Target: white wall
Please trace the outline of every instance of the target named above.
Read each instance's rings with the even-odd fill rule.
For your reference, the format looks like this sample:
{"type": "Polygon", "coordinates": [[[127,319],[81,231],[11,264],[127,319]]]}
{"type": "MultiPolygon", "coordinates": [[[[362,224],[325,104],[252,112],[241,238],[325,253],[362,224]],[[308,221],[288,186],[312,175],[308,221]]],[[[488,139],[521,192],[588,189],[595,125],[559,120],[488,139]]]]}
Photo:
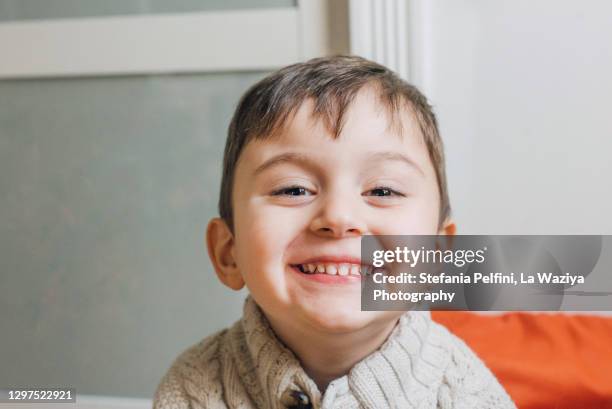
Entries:
{"type": "Polygon", "coordinates": [[[426,58],[417,65],[426,69],[418,83],[431,99],[437,112],[446,146],[448,172],[452,205],[460,234],[612,234],[612,220],[608,214],[612,204],[612,118],[610,114],[612,87],[612,2],[601,0],[576,1],[538,0],[491,1],[487,0],[419,1],[419,13],[424,19],[420,34],[420,55],[426,58]]]}

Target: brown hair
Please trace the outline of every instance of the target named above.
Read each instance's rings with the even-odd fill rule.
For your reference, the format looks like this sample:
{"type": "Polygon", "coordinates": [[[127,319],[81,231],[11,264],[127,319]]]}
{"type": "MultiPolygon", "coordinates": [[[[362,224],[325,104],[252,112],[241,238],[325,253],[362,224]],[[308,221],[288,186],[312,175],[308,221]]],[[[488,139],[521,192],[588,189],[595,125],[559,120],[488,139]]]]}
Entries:
{"type": "Polygon", "coordinates": [[[381,101],[391,116],[391,125],[398,125],[401,133],[402,125],[397,119],[400,108],[407,108],[414,114],[425,142],[436,173],[441,201],[439,221],[440,227],[450,214],[450,208],[445,171],[443,145],[438,129],[436,118],[425,96],[415,87],[407,83],[386,67],[358,56],[333,56],[313,59],[285,67],[269,75],[248,89],[239,102],[229,126],[224,155],[220,197],[218,206],[220,215],[233,233],[232,191],[236,166],[242,150],[251,139],[264,139],[282,129],[289,116],[293,115],[305,100],[311,97],[314,101],[313,116],[321,120],[336,139],[342,130],[344,115],[359,90],[366,85],[376,85],[381,101]]]}

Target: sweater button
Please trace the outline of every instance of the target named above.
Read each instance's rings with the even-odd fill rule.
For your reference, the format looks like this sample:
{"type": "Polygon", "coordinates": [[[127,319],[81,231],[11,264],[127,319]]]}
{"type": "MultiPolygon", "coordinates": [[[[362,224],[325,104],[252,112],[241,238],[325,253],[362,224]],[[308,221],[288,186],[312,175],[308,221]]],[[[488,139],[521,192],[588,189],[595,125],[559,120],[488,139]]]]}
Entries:
{"type": "Polygon", "coordinates": [[[289,409],[312,409],[312,404],[309,399],[308,395],[298,390],[292,390],[286,392],[283,396],[281,400],[284,405],[289,409]]]}

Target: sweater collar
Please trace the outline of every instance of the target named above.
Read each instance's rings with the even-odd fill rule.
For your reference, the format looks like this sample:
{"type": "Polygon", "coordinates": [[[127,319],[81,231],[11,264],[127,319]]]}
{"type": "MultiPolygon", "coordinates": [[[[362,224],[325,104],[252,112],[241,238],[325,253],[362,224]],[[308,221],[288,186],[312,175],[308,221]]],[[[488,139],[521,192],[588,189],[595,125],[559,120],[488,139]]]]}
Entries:
{"type": "Polygon", "coordinates": [[[401,316],[396,326],[381,347],[356,364],[348,374],[330,382],[323,397],[313,380],[305,373],[297,357],[278,339],[265,316],[252,297],[248,295],[244,303],[242,320],[238,322],[243,333],[238,344],[232,347],[238,361],[238,370],[247,391],[259,408],[284,409],[296,391],[307,395],[314,408],[320,408],[323,401],[326,407],[338,399],[366,408],[404,407],[410,404],[420,408],[424,395],[423,390],[431,387],[440,380],[445,364],[430,330],[430,312],[407,312],[401,316]]]}

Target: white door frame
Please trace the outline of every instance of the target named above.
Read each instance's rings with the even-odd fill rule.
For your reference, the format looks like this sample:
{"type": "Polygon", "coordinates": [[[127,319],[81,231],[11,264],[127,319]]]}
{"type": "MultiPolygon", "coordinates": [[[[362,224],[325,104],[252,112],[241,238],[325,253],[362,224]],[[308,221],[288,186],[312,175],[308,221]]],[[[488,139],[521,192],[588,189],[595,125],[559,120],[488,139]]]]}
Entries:
{"type": "Polygon", "coordinates": [[[350,0],[349,5],[350,35],[351,53],[373,60],[392,69],[404,79],[416,85],[427,94],[431,87],[430,70],[431,58],[431,1],[427,0],[350,0]]]}

